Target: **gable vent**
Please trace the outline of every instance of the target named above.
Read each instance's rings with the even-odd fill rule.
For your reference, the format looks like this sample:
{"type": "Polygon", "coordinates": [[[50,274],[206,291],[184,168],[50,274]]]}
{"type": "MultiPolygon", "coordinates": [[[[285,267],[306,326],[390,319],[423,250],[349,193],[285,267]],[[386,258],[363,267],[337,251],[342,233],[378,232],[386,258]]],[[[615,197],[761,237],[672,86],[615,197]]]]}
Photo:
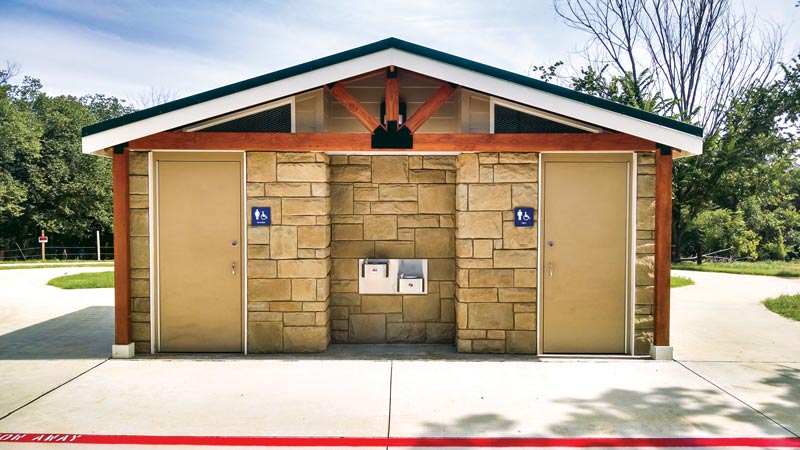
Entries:
{"type": "Polygon", "coordinates": [[[230,120],[226,122],[220,123],[198,130],[200,132],[263,132],[288,133],[292,131],[291,104],[285,104],[280,106],[255,113],[251,115],[230,120]]]}
{"type": "Polygon", "coordinates": [[[573,127],[514,109],[502,106],[498,104],[494,104],[494,132],[499,134],[502,133],[584,133],[587,131],[573,127]]]}

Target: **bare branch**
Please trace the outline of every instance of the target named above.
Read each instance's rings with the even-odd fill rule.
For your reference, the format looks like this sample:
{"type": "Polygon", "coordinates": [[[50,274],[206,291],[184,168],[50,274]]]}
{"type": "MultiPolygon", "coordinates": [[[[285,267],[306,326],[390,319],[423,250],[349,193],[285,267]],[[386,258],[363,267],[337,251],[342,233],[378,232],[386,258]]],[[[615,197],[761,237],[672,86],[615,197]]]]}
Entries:
{"type": "Polygon", "coordinates": [[[8,84],[9,80],[14,77],[18,75],[21,71],[21,66],[17,63],[9,61],[5,61],[5,68],[0,69],[0,85],[8,84]]]}
{"type": "MultiPolygon", "coordinates": [[[[653,89],[674,98],[672,114],[685,121],[699,121],[710,135],[719,131],[727,109],[734,98],[750,86],[767,84],[774,79],[778,71],[777,62],[781,56],[784,31],[780,26],[751,20],[746,14],[737,15],[731,6],[731,0],[554,0],[555,10],[567,25],[590,34],[590,42],[584,56],[591,67],[609,65],[619,77],[627,77],[641,87],[643,68],[649,68],[655,85],[653,89]]],[[[635,98],[638,104],[644,104],[644,98],[635,98]]]]}
{"type": "Polygon", "coordinates": [[[150,89],[128,98],[129,103],[138,109],[144,109],[160,105],[169,102],[178,98],[178,92],[169,89],[150,87],[150,89]]]}

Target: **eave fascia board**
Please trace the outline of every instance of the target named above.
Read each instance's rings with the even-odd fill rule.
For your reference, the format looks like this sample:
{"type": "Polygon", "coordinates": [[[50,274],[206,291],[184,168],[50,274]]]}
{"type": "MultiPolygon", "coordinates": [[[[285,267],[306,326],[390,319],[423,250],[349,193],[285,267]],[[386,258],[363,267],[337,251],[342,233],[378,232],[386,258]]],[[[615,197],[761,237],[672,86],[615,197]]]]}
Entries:
{"type": "Polygon", "coordinates": [[[233,112],[262,103],[272,101],[304,91],[317,88],[328,83],[352,77],[392,65],[394,49],[387,49],[269,83],[196,104],[86,136],[82,138],[83,153],[91,154],[98,150],[145,136],[180,127],[216,116],[233,112]]]}
{"type": "Polygon", "coordinates": [[[573,118],[578,120],[667,145],[682,151],[697,155],[702,154],[703,138],[677,130],[561,96],[536,89],[422,56],[396,49],[394,56],[394,65],[412,70],[494,96],[573,118]]]}

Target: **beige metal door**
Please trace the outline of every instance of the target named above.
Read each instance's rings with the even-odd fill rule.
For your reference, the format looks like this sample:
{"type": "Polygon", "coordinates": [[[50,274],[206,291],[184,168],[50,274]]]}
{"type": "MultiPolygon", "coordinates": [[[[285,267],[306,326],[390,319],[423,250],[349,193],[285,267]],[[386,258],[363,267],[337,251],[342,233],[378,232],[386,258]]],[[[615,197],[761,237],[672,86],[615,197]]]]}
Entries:
{"type": "Polygon", "coordinates": [[[198,160],[164,155],[156,159],[157,188],[158,254],[159,333],[160,341],[159,350],[163,352],[242,352],[242,346],[242,230],[242,161],[216,161],[209,157],[198,156],[198,160]]]}
{"type": "Polygon", "coordinates": [[[543,155],[542,256],[541,338],[543,353],[624,353],[626,349],[626,306],[629,265],[630,155],[543,155]]]}

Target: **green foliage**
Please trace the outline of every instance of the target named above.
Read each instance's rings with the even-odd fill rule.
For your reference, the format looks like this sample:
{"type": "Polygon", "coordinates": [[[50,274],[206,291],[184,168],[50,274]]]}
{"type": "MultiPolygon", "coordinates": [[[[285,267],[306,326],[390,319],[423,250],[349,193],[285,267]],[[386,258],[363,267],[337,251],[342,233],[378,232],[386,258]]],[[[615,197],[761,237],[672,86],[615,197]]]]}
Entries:
{"type": "Polygon", "coordinates": [[[683,287],[696,284],[691,278],[679,276],[670,276],[670,288],[676,288],[683,287]]]}
{"type": "Polygon", "coordinates": [[[697,234],[697,239],[704,244],[703,248],[718,249],[732,248],[732,254],[739,257],[758,258],[757,248],[759,243],[759,238],[757,234],[748,228],[741,211],[731,211],[726,209],[704,210],[693,220],[692,224],[697,234]]]}
{"type": "Polygon", "coordinates": [[[106,272],[92,272],[61,276],[52,279],[47,282],[48,285],[58,287],[64,289],[81,289],[104,288],[114,288],[114,271],[108,271],[106,272]]]}
{"type": "Polygon", "coordinates": [[[635,78],[631,72],[626,72],[620,76],[616,75],[609,78],[606,74],[608,64],[599,69],[590,66],[580,69],[580,75],[571,78],[573,89],[647,111],[667,116],[671,116],[676,101],[664,98],[660,92],[656,91],[654,86],[655,80],[649,69],[645,69],[635,78]]]}
{"type": "Polygon", "coordinates": [[[81,154],[81,127],[132,111],[119,100],[101,95],[86,96],[79,99],[72,96],[49,96],[44,93],[41,82],[26,76],[20,85],[0,84],[0,249],[12,247],[16,243],[23,245],[34,243],[41,229],[46,230],[52,241],[65,246],[85,242],[96,229],[109,236],[112,228],[111,205],[111,169],[109,160],[81,154]]]}
{"type": "Polygon", "coordinates": [[[800,294],[795,294],[791,295],[783,295],[779,297],[765,300],[764,304],[769,310],[782,316],[796,321],[800,321],[800,294]]]}
{"type": "Polygon", "coordinates": [[[672,264],[672,269],[677,270],[686,270],[708,272],[717,272],[739,274],[760,275],[786,277],[800,277],[800,262],[794,261],[735,261],[730,263],[716,262],[704,262],[701,266],[691,262],[682,262],[672,264]]]}
{"type": "MultiPolygon", "coordinates": [[[[737,94],[726,109],[720,133],[705,137],[703,155],[675,160],[673,176],[673,243],[677,249],[673,256],[694,254],[698,248],[705,253],[732,247],[736,257],[779,259],[800,256],[800,168],[797,160],[798,140],[797,131],[800,124],[800,55],[790,63],[782,65],[784,77],[770,84],[755,83],[737,94]]],[[[656,88],[656,80],[646,68],[635,77],[631,74],[608,76],[605,66],[600,68],[587,67],[571,80],[574,89],[662,115],[668,115],[674,110],[675,100],[664,97],[656,88]]],[[[697,117],[699,111],[691,111],[689,117],[697,117]]]]}

